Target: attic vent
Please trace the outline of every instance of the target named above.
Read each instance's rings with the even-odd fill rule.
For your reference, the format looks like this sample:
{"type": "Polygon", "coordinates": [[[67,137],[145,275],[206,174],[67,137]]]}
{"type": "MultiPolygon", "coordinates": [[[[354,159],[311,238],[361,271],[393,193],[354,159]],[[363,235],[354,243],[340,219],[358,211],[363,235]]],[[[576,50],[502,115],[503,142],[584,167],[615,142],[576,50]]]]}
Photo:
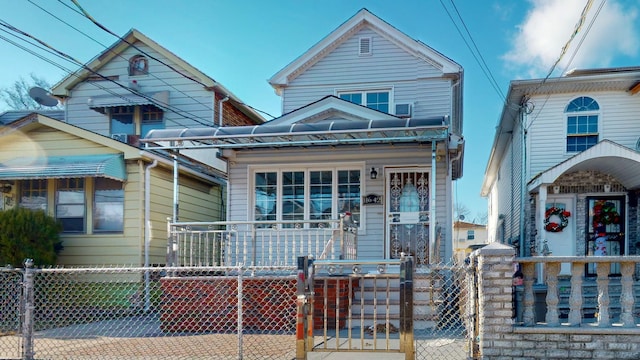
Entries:
{"type": "Polygon", "coordinates": [[[372,39],[371,37],[363,37],[359,38],[359,54],[360,56],[367,55],[371,55],[372,53],[371,45],[372,39]]]}
{"type": "Polygon", "coordinates": [[[401,117],[410,117],[411,115],[411,104],[406,103],[404,104],[396,104],[395,109],[395,115],[401,117]]]}

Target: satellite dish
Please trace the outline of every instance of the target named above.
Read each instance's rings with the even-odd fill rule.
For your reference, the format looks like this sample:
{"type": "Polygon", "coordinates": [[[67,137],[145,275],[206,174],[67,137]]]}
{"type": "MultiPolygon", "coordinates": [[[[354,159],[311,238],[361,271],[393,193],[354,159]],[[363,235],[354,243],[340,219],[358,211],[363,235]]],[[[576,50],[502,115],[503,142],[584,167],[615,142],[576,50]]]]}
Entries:
{"type": "Polygon", "coordinates": [[[461,221],[465,220],[465,216],[464,215],[460,215],[459,218],[460,222],[461,221]]]}
{"type": "Polygon", "coordinates": [[[58,100],[50,95],[46,90],[40,87],[32,87],[29,91],[29,96],[40,105],[46,106],[50,107],[58,105],[58,100]]]}

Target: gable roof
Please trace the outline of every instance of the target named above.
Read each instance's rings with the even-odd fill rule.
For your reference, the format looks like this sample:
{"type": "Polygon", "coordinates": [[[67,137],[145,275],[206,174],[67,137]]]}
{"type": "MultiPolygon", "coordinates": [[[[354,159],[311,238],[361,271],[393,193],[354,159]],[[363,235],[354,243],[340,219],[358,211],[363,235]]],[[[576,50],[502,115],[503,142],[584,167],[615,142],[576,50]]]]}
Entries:
{"type": "Polygon", "coordinates": [[[5,125],[24,117],[33,113],[37,113],[58,120],[64,121],[65,117],[64,110],[40,109],[42,110],[11,110],[0,113],[0,125],[5,125]]]}
{"type": "Polygon", "coordinates": [[[529,182],[528,187],[530,191],[544,184],[550,184],[563,174],[583,170],[595,170],[609,174],[619,180],[622,185],[629,189],[635,189],[640,188],[640,153],[609,140],[603,140],[595,145],[581,152],[537,175],[529,182]]]}
{"type": "Polygon", "coordinates": [[[446,74],[458,74],[463,71],[460,65],[420,41],[413,39],[370,12],[365,7],[358,12],[302,55],[289,64],[268,80],[277,93],[305,70],[312,66],[362,28],[368,26],[396,45],[402,48],[409,53],[431,64],[446,74]]]}
{"type": "MultiPolygon", "coordinates": [[[[125,160],[146,159],[151,162],[155,160],[167,168],[173,168],[175,159],[172,154],[167,154],[161,151],[143,150],[100,134],[36,113],[32,114],[5,126],[0,127],[0,138],[18,132],[25,133],[44,126],[56,130],[90,141],[114,150],[125,160]]],[[[213,170],[181,153],[178,159],[178,164],[180,171],[195,177],[215,183],[224,184],[224,176],[221,172],[213,170]]],[[[111,158],[102,159],[98,157],[81,159],[77,155],[73,160],[86,171],[92,170],[101,171],[108,171],[111,158]],[[93,160],[94,165],[86,165],[93,160]]],[[[63,164],[61,159],[57,165],[63,164]]]]}
{"type": "Polygon", "coordinates": [[[30,115],[13,122],[4,127],[0,128],[0,136],[12,133],[17,131],[26,132],[39,127],[44,126],[70,134],[96,143],[113,149],[123,153],[125,159],[141,157],[139,148],[135,147],[99,134],[43,115],[35,112],[30,115]]]}
{"type": "Polygon", "coordinates": [[[63,98],[70,96],[70,91],[78,84],[84,81],[90,76],[97,72],[114,58],[121,55],[128,48],[135,45],[136,42],[141,42],[184,71],[180,73],[198,83],[206,89],[210,91],[217,90],[224,95],[228,96],[237,108],[258,123],[264,122],[264,118],[249,106],[245,105],[241,100],[222,85],[181,58],[135,29],[132,29],[112,45],[91,60],[80,69],[74,73],[70,74],[54,85],[51,91],[52,95],[63,98]]]}
{"type": "Polygon", "coordinates": [[[326,119],[339,117],[340,118],[352,120],[389,120],[404,121],[405,119],[342,99],[331,94],[320,99],[281,116],[262,125],[264,126],[286,124],[293,124],[299,122],[309,123],[321,121],[326,119]]]}

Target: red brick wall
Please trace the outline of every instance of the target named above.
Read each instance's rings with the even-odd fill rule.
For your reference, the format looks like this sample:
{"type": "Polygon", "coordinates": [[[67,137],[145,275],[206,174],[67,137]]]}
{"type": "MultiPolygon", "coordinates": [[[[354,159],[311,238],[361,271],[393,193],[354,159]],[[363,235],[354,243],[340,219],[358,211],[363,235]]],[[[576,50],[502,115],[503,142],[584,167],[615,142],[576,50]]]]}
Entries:
{"type": "MultiPolygon", "coordinates": [[[[214,277],[161,278],[162,298],[161,327],[164,332],[208,332],[233,333],[237,332],[238,312],[238,286],[237,277],[214,277]]],[[[296,279],[247,278],[243,280],[243,329],[265,332],[277,332],[294,333],[296,328],[296,279]]],[[[344,277],[329,277],[327,281],[327,299],[326,316],[328,329],[335,329],[337,314],[339,317],[339,327],[343,328],[346,323],[349,300],[349,280],[344,277]]],[[[324,296],[325,290],[324,283],[325,279],[315,279],[314,329],[324,329],[325,305],[324,296]]],[[[351,285],[357,287],[357,279],[351,285]]]]}
{"type": "MultiPolygon", "coordinates": [[[[239,110],[237,109],[238,104],[236,104],[231,100],[223,102],[223,126],[235,126],[252,125],[256,125],[255,121],[250,118],[239,110]]],[[[214,110],[215,122],[219,126],[219,101],[223,99],[223,98],[220,94],[216,93],[215,96],[215,106],[214,110]]]]}
{"type": "MultiPolygon", "coordinates": [[[[213,332],[232,333],[237,331],[238,313],[238,283],[236,277],[216,277],[194,278],[161,278],[162,297],[161,326],[163,331],[174,332],[213,332]]],[[[260,279],[243,279],[243,329],[291,333],[295,332],[296,312],[296,279],[260,279]]]]}

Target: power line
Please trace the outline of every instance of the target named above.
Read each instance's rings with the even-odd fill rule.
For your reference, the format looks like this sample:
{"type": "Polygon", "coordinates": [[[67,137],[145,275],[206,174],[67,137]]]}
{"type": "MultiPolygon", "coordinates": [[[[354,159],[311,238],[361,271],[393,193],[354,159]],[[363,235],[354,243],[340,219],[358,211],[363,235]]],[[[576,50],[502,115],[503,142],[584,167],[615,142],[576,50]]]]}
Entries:
{"type": "MultiPolygon", "coordinates": [[[[145,52],[137,47],[132,43],[121,37],[106,27],[96,20],[79,4],[78,0],[71,0],[76,6],[84,16],[97,26],[106,32],[116,37],[152,59],[166,66],[173,71],[180,75],[205,87],[208,86],[195,78],[189,76],[180,71],[171,65],[145,52]]],[[[258,109],[245,103],[237,101],[232,101],[240,105],[243,105],[271,117],[272,118],[276,117],[264,111],[258,109]]]]}
{"type": "Polygon", "coordinates": [[[484,59],[465,23],[452,0],[450,0],[457,14],[460,21],[463,25],[470,40],[473,44],[473,49],[471,46],[450,12],[442,0],[439,1],[452,22],[465,44],[480,67],[481,70],[493,88],[503,101],[506,103],[506,98],[500,89],[496,81],[484,59]]]}
{"type": "MultiPolygon", "coordinates": [[[[105,49],[109,49],[108,45],[103,44],[94,38],[90,36],[81,30],[75,27],[62,19],[41,6],[35,3],[31,0],[27,0],[32,4],[62,23],[68,26],[89,39],[105,48],[105,49]]],[[[205,104],[192,97],[192,96],[180,90],[171,84],[167,82],[162,78],[157,77],[152,73],[148,74],[154,78],[160,81],[169,86],[178,92],[183,94],[195,102],[203,106],[205,109],[213,111],[213,109],[207,104],[205,104]]],[[[128,60],[118,53],[112,51],[115,55],[125,60],[128,60]]],[[[59,0],[60,3],[64,5],[68,8],[72,10],[77,12],[76,10],[63,3],[59,0]]]]}
{"type": "MultiPolygon", "coordinates": [[[[21,30],[9,24],[0,18],[0,25],[37,42],[41,45],[52,51],[55,55],[80,66],[91,73],[124,89],[127,91],[144,98],[160,108],[168,110],[184,117],[192,120],[204,126],[210,127],[214,125],[205,123],[198,119],[191,116],[185,116],[181,109],[176,109],[169,104],[158,101],[143,93],[134,91],[126,86],[119,83],[97,72],[73,57],[57,49],[32,35],[21,30]]],[[[123,96],[113,92],[111,94],[115,95],[128,102],[132,102],[123,96]]],[[[91,83],[104,90],[107,90],[103,87],[99,86],[94,82],[91,83]]],[[[176,122],[177,126],[181,124],[176,122]]]]}
{"type": "MultiPolygon", "coordinates": [[[[588,12],[593,4],[593,0],[588,0],[575,27],[573,32],[568,40],[563,47],[560,54],[554,63],[546,76],[531,93],[534,93],[544,85],[566,53],[571,43],[582,27],[586,19],[588,12]]],[[[597,10],[568,62],[562,73],[566,72],[571,63],[575,57],[587,36],[605,3],[607,0],[602,0],[597,10]]],[[[544,108],[550,97],[550,94],[547,94],[544,101],[539,109],[534,116],[529,125],[525,127],[525,130],[530,128],[538,117],[538,116],[544,108]]],[[[533,108],[529,111],[533,113],[533,108]]],[[[530,101],[526,99],[525,103],[530,101]]]]}

